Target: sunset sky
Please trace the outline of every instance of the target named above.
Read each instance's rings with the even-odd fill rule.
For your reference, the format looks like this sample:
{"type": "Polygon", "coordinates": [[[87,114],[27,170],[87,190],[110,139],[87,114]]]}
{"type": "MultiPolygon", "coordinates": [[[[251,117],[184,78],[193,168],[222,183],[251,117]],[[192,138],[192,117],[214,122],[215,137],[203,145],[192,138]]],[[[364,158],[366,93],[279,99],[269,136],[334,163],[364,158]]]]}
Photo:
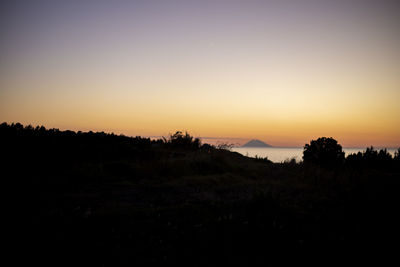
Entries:
{"type": "Polygon", "coordinates": [[[257,138],[275,146],[300,146],[320,136],[335,137],[343,146],[364,147],[371,145],[382,147],[400,147],[400,2],[380,0],[318,1],[230,1],[226,0],[172,1],[87,1],[20,1],[2,1],[0,8],[0,122],[16,122],[62,129],[102,131],[145,136],[161,136],[179,130],[186,130],[195,136],[241,138],[257,138]]]}

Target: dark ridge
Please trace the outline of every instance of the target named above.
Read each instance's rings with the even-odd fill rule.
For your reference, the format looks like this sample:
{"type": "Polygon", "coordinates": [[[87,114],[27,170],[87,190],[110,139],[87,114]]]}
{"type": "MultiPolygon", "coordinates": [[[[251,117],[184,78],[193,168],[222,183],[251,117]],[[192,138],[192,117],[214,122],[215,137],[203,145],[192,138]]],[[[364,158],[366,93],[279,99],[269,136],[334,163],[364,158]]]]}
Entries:
{"type": "Polygon", "coordinates": [[[251,158],[206,144],[186,133],[179,132],[158,140],[102,133],[66,131],[3,123],[0,127],[1,166],[4,204],[3,221],[8,234],[4,243],[13,248],[13,262],[28,261],[30,265],[107,266],[139,266],[155,263],[167,265],[187,265],[195,262],[204,265],[269,265],[273,262],[297,255],[313,259],[318,255],[326,255],[328,259],[352,256],[359,261],[360,255],[392,248],[400,239],[400,219],[398,215],[400,179],[400,149],[392,156],[385,150],[378,151],[371,147],[364,152],[350,155],[345,158],[341,146],[332,138],[319,138],[304,146],[303,162],[290,161],[282,163],[271,163],[267,158],[251,158]]]}

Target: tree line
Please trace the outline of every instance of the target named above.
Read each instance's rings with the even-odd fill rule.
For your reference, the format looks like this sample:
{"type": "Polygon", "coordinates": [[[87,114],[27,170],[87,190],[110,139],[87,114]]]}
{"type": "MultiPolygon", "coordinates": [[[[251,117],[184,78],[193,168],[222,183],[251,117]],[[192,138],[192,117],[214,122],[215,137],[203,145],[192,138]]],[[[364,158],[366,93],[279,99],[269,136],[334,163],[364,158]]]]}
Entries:
{"type": "Polygon", "coordinates": [[[367,148],[362,152],[352,153],[346,157],[341,145],[336,140],[331,137],[323,137],[313,140],[304,146],[303,159],[304,164],[318,165],[323,167],[332,168],[342,167],[361,168],[392,168],[400,165],[400,148],[398,148],[393,157],[386,149],[375,150],[372,146],[367,148]]]}
{"type": "MultiPolygon", "coordinates": [[[[6,157],[20,160],[33,155],[35,160],[43,156],[54,161],[67,160],[95,160],[128,158],[139,158],[148,159],[156,156],[154,150],[204,150],[208,151],[222,148],[206,144],[202,144],[200,138],[195,138],[187,132],[178,131],[166,138],[152,139],[138,136],[130,137],[123,135],[117,135],[113,133],[73,131],[69,130],[63,131],[55,128],[47,129],[43,126],[34,127],[30,125],[24,126],[20,123],[14,123],[8,124],[4,122],[0,126],[0,141],[6,157]]],[[[316,165],[328,168],[348,167],[357,168],[391,168],[400,164],[400,148],[392,155],[385,149],[377,150],[371,146],[364,151],[351,154],[346,157],[341,145],[333,138],[322,137],[312,141],[304,146],[303,155],[303,165],[316,165]]]]}

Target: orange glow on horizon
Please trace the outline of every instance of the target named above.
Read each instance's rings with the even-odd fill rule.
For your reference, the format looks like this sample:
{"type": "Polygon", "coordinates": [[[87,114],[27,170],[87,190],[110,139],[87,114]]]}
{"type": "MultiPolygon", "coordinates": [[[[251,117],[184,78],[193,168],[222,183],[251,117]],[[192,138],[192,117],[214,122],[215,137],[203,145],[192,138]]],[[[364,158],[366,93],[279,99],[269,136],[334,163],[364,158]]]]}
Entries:
{"type": "MultiPolygon", "coordinates": [[[[333,2],[332,6],[317,2],[313,4],[294,2],[290,5],[280,1],[249,3],[242,1],[221,4],[217,0],[208,5],[187,1],[178,6],[145,2],[141,7],[129,2],[114,6],[109,2],[97,9],[81,4],[72,15],[59,6],[43,3],[37,9],[27,4],[11,8],[5,20],[9,26],[2,29],[4,44],[0,49],[0,122],[40,125],[50,128],[121,133],[132,136],[165,136],[177,130],[186,130],[195,136],[258,139],[275,146],[299,147],[313,139],[324,136],[334,138],[346,147],[400,147],[400,39],[398,34],[399,10],[371,1],[351,10],[347,4],[333,2]],[[48,10],[49,15],[41,10],[48,10]]],[[[74,3],[66,1],[61,6],[74,7],[74,3]]]]}

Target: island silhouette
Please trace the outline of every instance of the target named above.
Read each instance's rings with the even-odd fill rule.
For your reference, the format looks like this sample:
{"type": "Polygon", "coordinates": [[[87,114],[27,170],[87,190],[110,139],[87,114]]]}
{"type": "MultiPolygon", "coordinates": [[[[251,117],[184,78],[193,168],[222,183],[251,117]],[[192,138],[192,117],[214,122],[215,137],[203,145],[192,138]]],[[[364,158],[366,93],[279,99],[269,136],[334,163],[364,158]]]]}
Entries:
{"type": "Polygon", "coordinates": [[[253,139],[249,141],[240,147],[246,148],[247,147],[251,148],[249,147],[255,147],[253,148],[260,147],[258,148],[267,147],[272,147],[272,146],[260,140],[256,139],[253,139]]]}

